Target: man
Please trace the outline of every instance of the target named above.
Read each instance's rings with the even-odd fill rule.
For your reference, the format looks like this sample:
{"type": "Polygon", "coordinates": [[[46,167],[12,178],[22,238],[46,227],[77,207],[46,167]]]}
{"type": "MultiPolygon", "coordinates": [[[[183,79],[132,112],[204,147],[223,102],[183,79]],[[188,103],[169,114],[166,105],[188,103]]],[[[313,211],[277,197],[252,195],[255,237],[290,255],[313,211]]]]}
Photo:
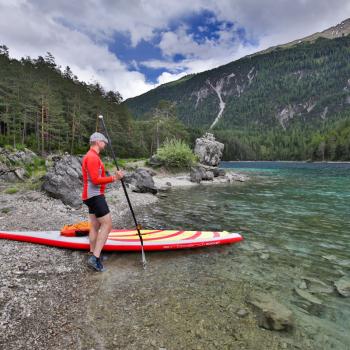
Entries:
{"type": "Polygon", "coordinates": [[[112,228],[112,221],[111,216],[104,194],[106,184],[114,182],[123,178],[123,172],[118,171],[112,176],[106,176],[104,165],[100,158],[100,152],[104,150],[108,142],[107,138],[101,133],[95,132],[90,137],[90,149],[84,157],[82,162],[83,186],[82,200],[89,207],[89,220],[91,225],[89,233],[90,249],[91,255],[88,260],[88,265],[97,271],[101,272],[105,271],[101,259],[101,252],[110,232],[112,228]]]}

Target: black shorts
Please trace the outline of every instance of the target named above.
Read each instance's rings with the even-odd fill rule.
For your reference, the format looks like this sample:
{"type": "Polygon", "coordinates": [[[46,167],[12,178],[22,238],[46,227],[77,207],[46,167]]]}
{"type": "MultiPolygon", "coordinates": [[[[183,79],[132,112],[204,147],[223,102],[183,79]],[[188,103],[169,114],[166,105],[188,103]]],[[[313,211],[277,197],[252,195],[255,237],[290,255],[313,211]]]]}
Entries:
{"type": "Polygon", "coordinates": [[[83,201],[88,207],[89,209],[89,214],[95,214],[96,218],[102,217],[108,214],[110,211],[105,198],[104,195],[97,195],[99,196],[95,196],[83,201]]]}

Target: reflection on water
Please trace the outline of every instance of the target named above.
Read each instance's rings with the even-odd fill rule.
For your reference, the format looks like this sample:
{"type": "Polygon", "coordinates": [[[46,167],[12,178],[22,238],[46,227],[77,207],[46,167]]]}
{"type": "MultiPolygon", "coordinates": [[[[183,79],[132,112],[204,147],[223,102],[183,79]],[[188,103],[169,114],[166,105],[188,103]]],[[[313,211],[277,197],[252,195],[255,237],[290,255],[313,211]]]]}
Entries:
{"type": "MultiPolygon", "coordinates": [[[[349,326],[350,322],[350,299],[340,297],[334,287],[334,282],[343,276],[349,276],[350,264],[350,164],[325,164],[258,162],[244,162],[240,163],[222,163],[223,167],[250,174],[251,180],[247,183],[232,185],[199,186],[191,188],[173,190],[154,207],[149,209],[142,219],[145,225],[163,228],[205,230],[241,230],[246,240],[239,248],[227,247],[235,250],[234,267],[238,267],[242,272],[240,277],[254,283],[258,289],[262,288],[278,294],[280,299],[290,306],[296,315],[297,323],[311,342],[329,348],[347,348],[350,344],[349,326]],[[323,303],[317,306],[295,293],[295,289],[304,283],[310,287],[309,291],[323,303]]],[[[230,269],[227,265],[233,263],[227,254],[215,261],[215,269],[221,277],[230,278],[230,269]]],[[[206,263],[205,257],[201,263],[206,263]]]]}

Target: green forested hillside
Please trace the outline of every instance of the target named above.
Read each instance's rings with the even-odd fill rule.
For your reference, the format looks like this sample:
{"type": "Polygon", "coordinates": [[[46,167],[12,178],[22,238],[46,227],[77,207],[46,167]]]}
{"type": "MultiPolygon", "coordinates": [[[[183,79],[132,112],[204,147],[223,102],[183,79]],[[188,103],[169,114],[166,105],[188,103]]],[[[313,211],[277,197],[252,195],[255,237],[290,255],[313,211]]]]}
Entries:
{"type": "Polygon", "coordinates": [[[137,118],[146,118],[148,112],[162,100],[166,100],[176,106],[179,118],[188,126],[200,128],[204,130],[211,128],[216,136],[226,144],[225,159],[307,159],[346,160],[350,159],[349,123],[350,111],[350,36],[331,39],[318,38],[314,43],[301,43],[289,48],[277,48],[271,52],[247,57],[212,70],[184,78],[176,82],[163,85],[141,96],[127,100],[125,103],[137,118]],[[220,117],[220,106],[223,112],[220,117]]]}
{"type": "Polygon", "coordinates": [[[334,39],[319,39],[312,43],[301,43],[293,47],[279,48],[269,52],[244,58],[213,70],[185,77],[177,81],[163,85],[145,94],[122,103],[122,98],[118,92],[105,92],[99,84],[88,84],[78,81],[68,66],[63,70],[56,65],[54,57],[50,54],[34,59],[28,57],[21,60],[10,59],[7,47],[0,45],[0,145],[24,145],[42,154],[59,151],[82,154],[86,149],[89,135],[98,128],[97,116],[102,113],[105,117],[117,154],[123,157],[149,157],[168,138],[180,138],[193,145],[195,139],[210,128],[217,138],[225,144],[224,159],[229,160],[261,159],[266,160],[350,160],[350,36],[334,39]]]}
{"type": "Polygon", "coordinates": [[[68,66],[62,73],[56,65],[53,57],[49,52],[45,58],[41,57],[37,59],[25,58],[20,61],[9,58],[7,48],[3,45],[0,49],[0,145],[8,144],[14,146],[21,144],[43,153],[61,150],[73,153],[80,152],[86,149],[89,135],[97,129],[97,115],[103,113],[110,128],[112,137],[124,155],[126,151],[126,143],[128,132],[131,127],[131,119],[125,107],[120,105],[121,97],[118,93],[104,91],[99,84],[89,85],[79,82],[68,66]]]}
{"type": "Polygon", "coordinates": [[[20,61],[9,58],[9,50],[4,44],[0,48],[0,146],[27,147],[42,154],[60,151],[65,151],[75,154],[85,152],[88,146],[89,135],[93,132],[100,129],[97,116],[103,113],[117,155],[124,157],[150,157],[167,138],[180,138],[188,142],[190,135],[184,126],[176,117],[175,112],[168,103],[160,103],[152,111],[148,121],[135,121],[132,117],[125,105],[121,105],[122,98],[118,92],[106,91],[98,84],[87,84],[79,81],[68,66],[63,71],[56,65],[54,57],[48,52],[44,58],[40,56],[36,59],[24,58],[20,61]]]}

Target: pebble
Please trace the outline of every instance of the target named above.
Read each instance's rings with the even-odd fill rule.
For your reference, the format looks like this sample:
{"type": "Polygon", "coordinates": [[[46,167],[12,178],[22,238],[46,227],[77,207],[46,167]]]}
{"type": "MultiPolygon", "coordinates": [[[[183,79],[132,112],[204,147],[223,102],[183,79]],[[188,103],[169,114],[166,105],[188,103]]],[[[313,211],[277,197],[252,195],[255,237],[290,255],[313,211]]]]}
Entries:
{"type": "Polygon", "coordinates": [[[266,253],[262,253],[261,255],[260,253],[260,257],[262,260],[266,260],[270,258],[270,255],[266,253]]]}
{"type": "Polygon", "coordinates": [[[236,313],[238,316],[242,318],[248,315],[248,311],[244,309],[239,309],[236,313]]]}
{"type": "Polygon", "coordinates": [[[303,290],[307,289],[307,285],[305,281],[303,279],[303,282],[302,280],[298,286],[298,288],[303,290]]]}

